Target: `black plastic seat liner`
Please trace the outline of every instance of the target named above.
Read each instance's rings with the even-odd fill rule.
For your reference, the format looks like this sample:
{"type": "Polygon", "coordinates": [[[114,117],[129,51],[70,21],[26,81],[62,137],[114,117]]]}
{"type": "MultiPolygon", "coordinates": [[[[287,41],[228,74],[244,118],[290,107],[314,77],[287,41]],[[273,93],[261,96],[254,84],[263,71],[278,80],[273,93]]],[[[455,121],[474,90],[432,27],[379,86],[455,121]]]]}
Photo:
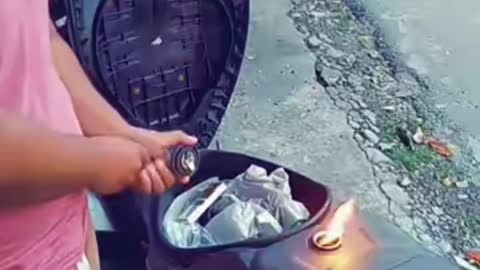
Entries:
{"type": "Polygon", "coordinates": [[[237,81],[244,54],[248,30],[249,12],[249,0],[159,0],[151,1],[129,0],[54,0],[51,12],[60,30],[74,49],[86,71],[104,97],[132,124],[160,131],[165,130],[180,129],[199,137],[200,147],[207,147],[214,136],[227,107],[237,81]]]}

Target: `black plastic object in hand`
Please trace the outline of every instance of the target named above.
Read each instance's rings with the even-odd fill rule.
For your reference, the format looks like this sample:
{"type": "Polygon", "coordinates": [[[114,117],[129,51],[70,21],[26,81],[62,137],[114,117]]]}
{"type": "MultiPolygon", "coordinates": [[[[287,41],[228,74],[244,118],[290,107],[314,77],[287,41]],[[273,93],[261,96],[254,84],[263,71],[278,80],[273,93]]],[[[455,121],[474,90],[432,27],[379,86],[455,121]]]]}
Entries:
{"type": "Polygon", "coordinates": [[[199,153],[197,149],[193,147],[177,147],[170,150],[170,168],[175,176],[178,177],[192,176],[196,171],[199,167],[200,159],[199,153]]]}

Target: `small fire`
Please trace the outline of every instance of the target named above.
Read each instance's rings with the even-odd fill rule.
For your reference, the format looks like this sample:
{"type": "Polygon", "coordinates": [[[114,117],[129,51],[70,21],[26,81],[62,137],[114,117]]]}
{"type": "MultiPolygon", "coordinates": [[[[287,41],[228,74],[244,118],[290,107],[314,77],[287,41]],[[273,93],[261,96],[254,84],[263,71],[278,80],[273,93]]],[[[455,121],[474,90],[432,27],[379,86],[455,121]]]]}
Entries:
{"type": "Polygon", "coordinates": [[[320,247],[337,247],[341,245],[342,240],[345,230],[346,225],[351,218],[354,213],[355,209],[355,200],[351,199],[338,207],[332,218],[330,223],[326,229],[326,230],[319,232],[316,237],[316,244],[320,247]]]}

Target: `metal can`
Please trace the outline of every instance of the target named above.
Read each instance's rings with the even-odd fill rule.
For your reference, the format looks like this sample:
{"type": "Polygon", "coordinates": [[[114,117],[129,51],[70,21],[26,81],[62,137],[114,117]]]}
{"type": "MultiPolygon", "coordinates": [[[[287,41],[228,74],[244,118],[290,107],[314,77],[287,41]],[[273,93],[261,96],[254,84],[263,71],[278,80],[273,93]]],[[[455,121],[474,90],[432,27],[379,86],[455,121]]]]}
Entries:
{"type": "Polygon", "coordinates": [[[200,158],[198,150],[194,147],[177,147],[170,150],[170,168],[173,174],[177,177],[182,177],[191,176],[197,171],[200,162],[200,158]]]}

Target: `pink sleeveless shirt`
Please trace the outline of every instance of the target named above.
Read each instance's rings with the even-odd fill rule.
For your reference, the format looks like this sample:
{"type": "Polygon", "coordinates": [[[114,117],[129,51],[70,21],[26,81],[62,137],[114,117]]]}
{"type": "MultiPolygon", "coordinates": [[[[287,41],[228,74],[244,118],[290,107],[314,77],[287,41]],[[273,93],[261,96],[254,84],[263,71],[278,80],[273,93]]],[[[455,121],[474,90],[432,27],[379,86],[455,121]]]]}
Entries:
{"type": "MultiPolygon", "coordinates": [[[[0,110],[18,113],[59,132],[73,134],[82,134],[75,114],[70,96],[55,70],[52,58],[49,30],[48,0],[0,0],[0,110]]],[[[0,270],[8,269],[23,270],[72,270],[75,264],[80,261],[85,247],[88,218],[89,218],[86,192],[80,192],[47,203],[27,208],[8,211],[0,211],[0,270]]],[[[24,155],[29,153],[18,153],[24,155]]]]}

